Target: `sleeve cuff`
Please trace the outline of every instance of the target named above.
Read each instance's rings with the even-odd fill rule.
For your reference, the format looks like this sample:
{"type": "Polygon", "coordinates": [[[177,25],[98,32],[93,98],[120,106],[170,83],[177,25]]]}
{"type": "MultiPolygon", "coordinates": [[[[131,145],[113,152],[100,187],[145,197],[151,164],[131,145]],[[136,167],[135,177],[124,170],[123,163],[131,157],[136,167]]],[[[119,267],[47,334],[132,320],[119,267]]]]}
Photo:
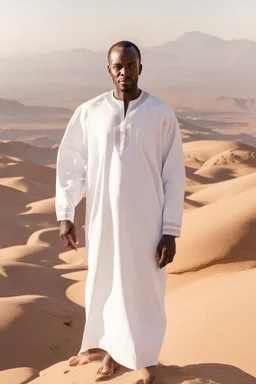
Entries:
{"type": "Polygon", "coordinates": [[[162,231],[162,235],[166,234],[167,235],[171,235],[176,237],[180,237],[181,229],[180,225],[176,224],[172,222],[164,222],[163,224],[162,231]]]}
{"type": "Polygon", "coordinates": [[[75,209],[73,208],[68,208],[70,209],[62,210],[56,210],[56,213],[57,221],[66,220],[68,220],[74,223],[75,209]]]}

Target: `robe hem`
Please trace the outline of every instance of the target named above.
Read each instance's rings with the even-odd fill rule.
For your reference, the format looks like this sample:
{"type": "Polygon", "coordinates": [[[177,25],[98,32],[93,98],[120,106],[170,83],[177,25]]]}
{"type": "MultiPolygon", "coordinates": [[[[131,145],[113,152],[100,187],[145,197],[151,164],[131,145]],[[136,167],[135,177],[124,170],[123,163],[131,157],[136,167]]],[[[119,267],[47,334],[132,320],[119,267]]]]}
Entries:
{"type": "Polygon", "coordinates": [[[98,343],[94,344],[89,346],[91,347],[84,348],[79,351],[79,355],[80,354],[89,350],[90,349],[100,348],[105,350],[116,362],[126,368],[136,371],[136,370],[152,366],[157,366],[158,364],[158,358],[156,363],[152,363],[140,365],[128,365],[123,363],[119,358],[115,356],[115,353],[112,353],[110,349],[109,348],[105,348],[101,343],[98,343]]]}

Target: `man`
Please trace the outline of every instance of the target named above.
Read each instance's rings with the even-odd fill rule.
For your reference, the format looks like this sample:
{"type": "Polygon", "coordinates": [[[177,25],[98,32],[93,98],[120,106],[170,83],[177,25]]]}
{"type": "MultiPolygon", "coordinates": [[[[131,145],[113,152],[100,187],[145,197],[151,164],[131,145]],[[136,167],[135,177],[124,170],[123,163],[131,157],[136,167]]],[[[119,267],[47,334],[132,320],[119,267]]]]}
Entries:
{"type": "Polygon", "coordinates": [[[111,376],[118,364],[133,370],[157,364],[165,332],[166,322],[164,307],[165,281],[165,266],[172,261],[175,254],[175,238],[180,236],[183,206],[185,179],[185,173],[181,137],[178,122],[172,109],[162,101],[138,87],[138,78],[142,71],[140,50],[133,43],[124,41],[116,44],[110,48],[108,56],[108,71],[114,82],[114,90],[103,94],[79,106],[76,110],[68,125],[58,152],[56,187],[56,209],[57,219],[60,223],[60,235],[65,246],[76,249],[77,242],[74,221],[74,209],[86,191],[86,242],[88,262],[88,274],[86,284],[86,322],[82,344],[79,354],[68,361],[70,365],[84,364],[100,358],[104,360],[97,374],[97,378],[111,376]]]}

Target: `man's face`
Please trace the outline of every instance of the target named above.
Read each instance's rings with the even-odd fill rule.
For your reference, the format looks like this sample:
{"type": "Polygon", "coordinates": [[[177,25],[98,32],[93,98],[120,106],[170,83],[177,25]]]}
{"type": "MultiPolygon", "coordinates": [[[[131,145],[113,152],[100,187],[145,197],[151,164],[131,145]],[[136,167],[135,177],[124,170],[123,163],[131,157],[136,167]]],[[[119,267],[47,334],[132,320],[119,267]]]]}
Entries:
{"type": "Polygon", "coordinates": [[[142,69],[142,65],[140,64],[138,54],[134,47],[127,48],[121,47],[115,47],[111,52],[109,59],[109,64],[108,68],[111,76],[115,85],[123,92],[128,92],[132,90],[137,85],[138,79],[142,69]]]}

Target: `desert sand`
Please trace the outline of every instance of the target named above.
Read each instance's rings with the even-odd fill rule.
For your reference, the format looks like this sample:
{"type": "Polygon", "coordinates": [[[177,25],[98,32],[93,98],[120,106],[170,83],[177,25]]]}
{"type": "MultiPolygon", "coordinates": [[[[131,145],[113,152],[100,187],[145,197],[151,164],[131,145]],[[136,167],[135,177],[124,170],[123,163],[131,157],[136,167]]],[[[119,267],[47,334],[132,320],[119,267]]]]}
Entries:
{"type": "MultiPolygon", "coordinates": [[[[235,135],[230,136],[226,129],[221,132],[200,129],[186,120],[181,121],[187,178],[182,235],[177,241],[177,253],[173,262],[167,266],[166,310],[168,325],[159,361],[159,366],[134,372],[121,368],[109,382],[124,384],[142,383],[167,384],[256,384],[255,352],[256,348],[256,309],[255,302],[256,280],[256,150],[254,146],[234,140],[235,135]]],[[[86,366],[69,367],[67,359],[79,351],[84,324],[84,301],[87,267],[84,231],[85,198],[77,205],[75,222],[79,241],[79,252],[65,250],[58,236],[59,230],[54,210],[56,146],[40,147],[10,140],[0,142],[1,177],[0,182],[1,204],[0,239],[1,248],[0,253],[0,343],[1,347],[0,370],[0,382],[6,384],[19,384],[23,383],[48,384],[56,383],[71,384],[92,383],[99,363],[93,363],[86,366]]]]}

